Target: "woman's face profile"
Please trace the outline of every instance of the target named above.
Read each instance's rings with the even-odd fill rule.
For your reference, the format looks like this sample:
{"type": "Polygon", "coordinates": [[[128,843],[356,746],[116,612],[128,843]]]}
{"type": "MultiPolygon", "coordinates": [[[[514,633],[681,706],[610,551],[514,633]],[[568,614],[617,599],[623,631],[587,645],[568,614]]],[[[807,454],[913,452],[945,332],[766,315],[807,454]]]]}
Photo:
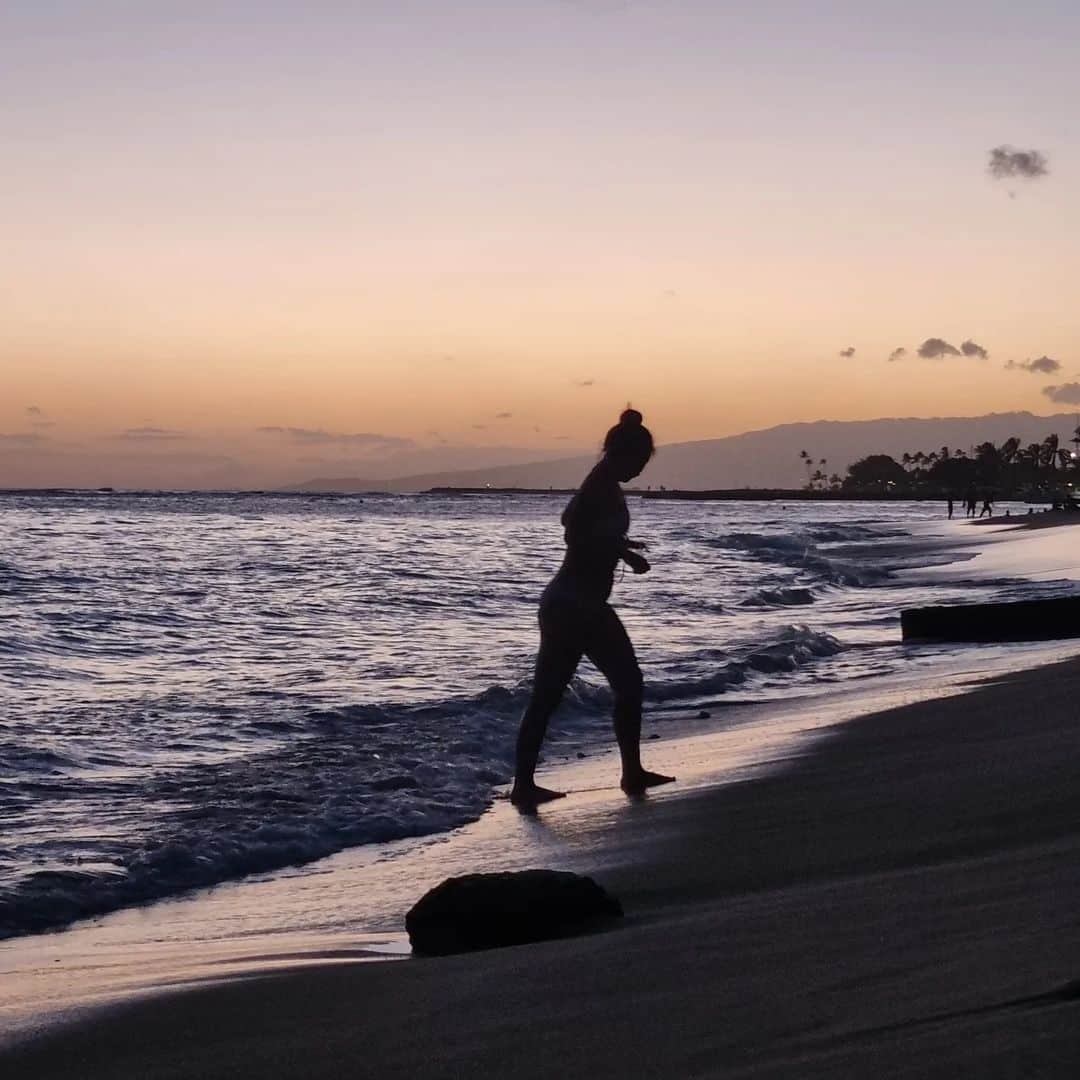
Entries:
{"type": "Polygon", "coordinates": [[[619,481],[625,482],[635,478],[643,471],[651,458],[652,454],[632,454],[630,455],[620,455],[613,458],[612,463],[615,473],[619,481]]]}

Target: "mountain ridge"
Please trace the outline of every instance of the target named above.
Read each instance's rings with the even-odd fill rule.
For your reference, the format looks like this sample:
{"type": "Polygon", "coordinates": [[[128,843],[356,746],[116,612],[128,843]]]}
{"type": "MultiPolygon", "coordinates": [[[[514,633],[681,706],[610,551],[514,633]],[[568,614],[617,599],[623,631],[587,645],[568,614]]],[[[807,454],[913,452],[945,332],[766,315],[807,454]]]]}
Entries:
{"type": "MultiPolygon", "coordinates": [[[[660,445],[657,455],[641,479],[647,486],[692,489],[799,487],[806,482],[806,468],[798,453],[805,449],[812,459],[810,468],[843,475],[849,464],[871,453],[886,453],[898,458],[903,452],[936,451],[943,446],[965,450],[984,441],[1001,442],[1014,435],[1025,445],[1055,433],[1064,447],[1071,439],[1078,420],[1073,412],[1041,416],[1023,410],[970,417],[891,417],[852,421],[838,420],[799,421],[718,438],[660,445]]],[[[560,459],[405,475],[388,480],[369,490],[414,491],[437,487],[475,487],[574,488],[596,460],[596,455],[575,455],[560,459]]],[[[292,486],[290,490],[361,490],[350,486],[352,478],[323,478],[292,486]]]]}

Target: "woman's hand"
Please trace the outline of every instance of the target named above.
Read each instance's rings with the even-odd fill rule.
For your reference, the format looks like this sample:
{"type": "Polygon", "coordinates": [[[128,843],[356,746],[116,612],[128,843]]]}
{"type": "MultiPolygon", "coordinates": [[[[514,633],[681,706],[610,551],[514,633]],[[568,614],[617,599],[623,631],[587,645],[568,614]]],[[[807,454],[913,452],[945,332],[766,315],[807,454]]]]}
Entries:
{"type": "Polygon", "coordinates": [[[647,550],[648,546],[646,542],[634,540],[627,538],[624,542],[626,548],[636,550],[647,550]]]}
{"type": "Polygon", "coordinates": [[[627,550],[622,556],[624,560],[631,568],[634,573],[639,575],[647,573],[650,569],[650,565],[646,558],[636,552],[627,550]]]}

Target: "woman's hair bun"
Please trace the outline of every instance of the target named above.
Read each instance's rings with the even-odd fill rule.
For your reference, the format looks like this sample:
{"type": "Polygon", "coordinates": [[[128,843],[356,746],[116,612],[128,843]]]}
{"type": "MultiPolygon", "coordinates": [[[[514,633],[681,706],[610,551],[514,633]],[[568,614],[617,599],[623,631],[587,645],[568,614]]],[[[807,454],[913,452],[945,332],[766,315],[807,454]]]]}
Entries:
{"type": "Polygon", "coordinates": [[[605,453],[613,453],[617,455],[627,455],[635,459],[648,460],[656,450],[652,435],[644,425],[641,412],[629,406],[621,414],[618,423],[608,431],[603,444],[605,453]]]}

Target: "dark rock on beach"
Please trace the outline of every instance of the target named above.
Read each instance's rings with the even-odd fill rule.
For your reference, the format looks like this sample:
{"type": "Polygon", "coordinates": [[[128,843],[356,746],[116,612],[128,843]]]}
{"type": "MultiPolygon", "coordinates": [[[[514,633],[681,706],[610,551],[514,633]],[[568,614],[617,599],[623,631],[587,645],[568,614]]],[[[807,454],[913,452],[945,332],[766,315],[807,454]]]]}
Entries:
{"type": "Polygon", "coordinates": [[[1064,639],[1080,637],[1080,595],[1032,600],[964,605],[938,606],[904,610],[901,615],[903,641],[996,642],[1064,639]]]}
{"type": "Polygon", "coordinates": [[[529,870],[512,873],[475,874],[449,879],[425,894],[406,915],[406,927],[414,953],[422,955],[440,955],[536,942],[594,929],[623,914],[620,903],[589,877],[549,870],[529,870]]]}

